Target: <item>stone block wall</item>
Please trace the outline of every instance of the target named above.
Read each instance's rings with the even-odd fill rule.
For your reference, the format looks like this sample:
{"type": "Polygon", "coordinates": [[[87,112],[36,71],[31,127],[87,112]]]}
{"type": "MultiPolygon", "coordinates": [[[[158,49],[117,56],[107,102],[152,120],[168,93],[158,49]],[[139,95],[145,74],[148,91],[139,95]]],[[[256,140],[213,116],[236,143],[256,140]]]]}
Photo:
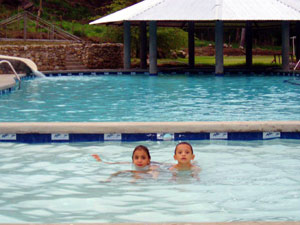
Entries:
{"type": "Polygon", "coordinates": [[[45,71],[66,70],[66,58],[73,55],[82,61],[85,66],[90,69],[114,69],[123,67],[123,44],[62,44],[60,45],[28,45],[24,46],[14,45],[6,45],[0,46],[0,55],[3,55],[19,57],[28,58],[35,62],[37,66],[40,71],[45,71]]]}
{"type": "Polygon", "coordinates": [[[64,63],[66,54],[65,55],[66,49],[66,45],[28,45],[24,46],[14,45],[2,45],[4,46],[0,46],[0,55],[4,55],[11,56],[27,58],[32,60],[37,66],[40,71],[53,70],[61,70],[65,69],[65,67],[64,63]]]}
{"type": "Polygon", "coordinates": [[[84,49],[84,54],[82,54],[83,58],[82,58],[84,63],[89,69],[110,68],[110,69],[123,68],[123,44],[90,44],[92,45],[87,45],[84,49]]]}

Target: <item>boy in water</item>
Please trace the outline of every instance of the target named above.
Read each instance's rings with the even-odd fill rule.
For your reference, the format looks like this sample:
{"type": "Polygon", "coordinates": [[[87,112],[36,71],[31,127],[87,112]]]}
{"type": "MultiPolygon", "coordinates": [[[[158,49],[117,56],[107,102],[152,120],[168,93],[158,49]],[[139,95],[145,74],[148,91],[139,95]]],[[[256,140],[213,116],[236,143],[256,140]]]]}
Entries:
{"type": "Polygon", "coordinates": [[[172,171],[192,171],[192,176],[197,178],[198,172],[200,172],[200,168],[198,166],[194,165],[193,165],[191,161],[194,160],[195,156],[193,153],[193,149],[191,145],[187,142],[182,142],[178,144],[175,146],[174,158],[178,163],[174,165],[169,169],[172,171]]]}

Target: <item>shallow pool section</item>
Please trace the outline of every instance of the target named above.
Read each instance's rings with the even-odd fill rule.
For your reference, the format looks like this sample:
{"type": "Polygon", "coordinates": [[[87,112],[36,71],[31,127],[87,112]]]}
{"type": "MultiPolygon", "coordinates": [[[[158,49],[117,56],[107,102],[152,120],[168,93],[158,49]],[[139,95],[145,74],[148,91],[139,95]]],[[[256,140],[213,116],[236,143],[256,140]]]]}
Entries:
{"type": "Polygon", "coordinates": [[[161,75],[157,76],[139,75],[98,75],[96,76],[71,76],[49,77],[45,79],[23,80],[21,89],[0,97],[0,122],[51,122],[55,121],[62,122],[82,122],[143,121],[254,121],[277,120],[300,120],[300,89],[298,85],[293,85],[283,81],[289,78],[281,76],[264,76],[236,75],[220,77],[212,75],[161,75]]]}
{"type": "Polygon", "coordinates": [[[189,173],[184,173],[174,176],[168,171],[169,164],[173,163],[173,153],[176,142],[147,142],[129,143],[119,142],[63,144],[63,143],[35,145],[8,143],[0,143],[1,154],[0,163],[0,222],[5,223],[99,223],[168,222],[218,222],[241,221],[300,221],[300,169],[299,140],[269,140],[248,142],[230,141],[192,141],[196,157],[196,162],[202,169],[198,179],[191,177],[189,173]],[[130,162],[133,148],[139,144],[146,144],[151,151],[152,160],[161,163],[157,180],[146,175],[137,180],[129,173],[122,174],[107,181],[111,174],[121,170],[133,169],[131,164],[118,164],[110,165],[97,162],[90,155],[97,152],[104,160],[113,162],[124,161],[130,162]]]}

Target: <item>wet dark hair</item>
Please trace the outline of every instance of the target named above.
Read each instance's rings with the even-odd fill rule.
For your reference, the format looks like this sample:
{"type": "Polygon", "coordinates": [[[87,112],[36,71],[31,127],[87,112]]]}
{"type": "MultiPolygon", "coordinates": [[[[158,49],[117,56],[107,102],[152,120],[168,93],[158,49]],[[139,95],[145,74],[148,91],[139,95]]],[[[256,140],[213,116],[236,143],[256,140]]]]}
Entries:
{"type": "Polygon", "coordinates": [[[146,153],[149,158],[150,161],[151,159],[151,158],[149,150],[146,146],[142,145],[138,145],[138,147],[137,145],[133,151],[132,156],[132,161],[133,159],[134,153],[138,150],[142,150],[146,152],[146,153]]]}
{"type": "Polygon", "coordinates": [[[191,148],[192,155],[193,153],[193,149],[192,145],[187,142],[181,142],[177,144],[175,148],[174,154],[176,154],[177,147],[180,145],[184,145],[182,144],[187,145],[191,148]]]}

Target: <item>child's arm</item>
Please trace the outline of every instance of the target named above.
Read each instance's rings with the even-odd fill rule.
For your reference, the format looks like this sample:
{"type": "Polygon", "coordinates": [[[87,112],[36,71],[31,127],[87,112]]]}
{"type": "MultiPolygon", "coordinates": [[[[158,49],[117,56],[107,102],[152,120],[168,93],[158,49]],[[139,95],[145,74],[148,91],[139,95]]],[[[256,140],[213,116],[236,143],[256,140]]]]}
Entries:
{"type": "Polygon", "coordinates": [[[92,154],[92,155],[97,161],[108,164],[129,164],[129,162],[106,162],[102,161],[102,160],[98,154],[92,154]]]}
{"type": "Polygon", "coordinates": [[[173,165],[168,169],[171,171],[175,171],[173,170],[177,169],[177,164],[173,165]]]}
{"type": "Polygon", "coordinates": [[[119,171],[114,173],[111,175],[110,176],[105,182],[111,182],[112,178],[115,177],[116,177],[121,174],[128,173],[134,173],[134,171],[132,170],[122,170],[124,171],[119,171]]]}
{"type": "Polygon", "coordinates": [[[98,154],[92,154],[92,155],[97,161],[101,162],[102,160],[98,154]]]}

